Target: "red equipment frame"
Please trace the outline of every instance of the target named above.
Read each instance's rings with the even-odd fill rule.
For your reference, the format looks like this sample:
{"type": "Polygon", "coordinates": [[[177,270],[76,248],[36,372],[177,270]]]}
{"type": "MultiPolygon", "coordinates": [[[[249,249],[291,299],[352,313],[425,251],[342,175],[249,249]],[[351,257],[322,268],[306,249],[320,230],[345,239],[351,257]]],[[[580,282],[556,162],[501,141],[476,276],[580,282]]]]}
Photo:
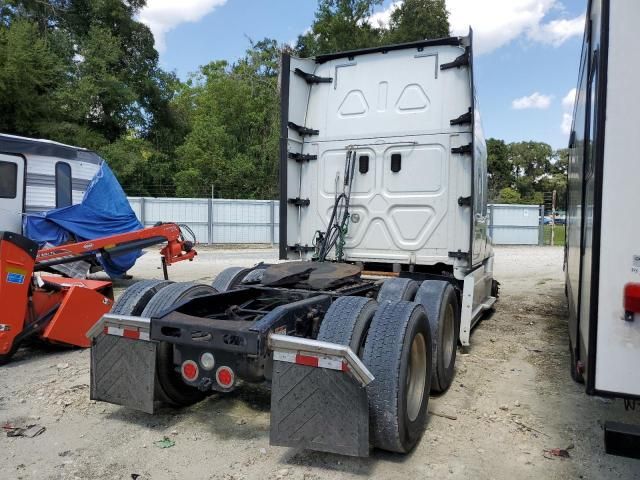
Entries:
{"type": "Polygon", "coordinates": [[[192,260],[197,253],[193,248],[193,243],[184,239],[178,224],[168,223],[132,232],[38,250],[36,244],[23,236],[8,232],[0,232],[0,304],[4,307],[0,323],[0,365],[6,363],[24,339],[35,335],[46,341],[89,348],[90,343],[85,334],[101,316],[109,311],[113,304],[112,282],[81,279],[75,279],[49,275],[33,275],[37,271],[47,270],[54,266],[100,255],[107,258],[160,243],[168,242],[160,251],[164,276],[168,277],[167,266],[180,261],[192,260]]]}

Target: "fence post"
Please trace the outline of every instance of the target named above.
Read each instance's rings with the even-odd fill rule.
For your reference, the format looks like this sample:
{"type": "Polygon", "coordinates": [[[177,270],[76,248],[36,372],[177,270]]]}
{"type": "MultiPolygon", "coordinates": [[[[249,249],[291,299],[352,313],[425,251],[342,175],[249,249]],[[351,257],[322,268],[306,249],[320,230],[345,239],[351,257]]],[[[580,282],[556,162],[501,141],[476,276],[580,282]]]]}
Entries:
{"type": "Polygon", "coordinates": [[[145,214],[146,204],[145,197],[141,197],[140,200],[140,221],[144,229],[146,226],[146,212],[145,214]]]}
{"type": "Polygon", "coordinates": [[[269,202],[270,214],[270,241],[271,247],[273,247],[275,242],[275,216],[274,212],[275,206],[275,202],[276,201],[272,200],[269,202]]]}
{"type": "Polygon", "coordinates": [[[538,242],[539,246],[544,246],[544,205],[540,205],[539,208],[539,240],[538,242]]]}
{"type": "Polygon", "coordinates": [[[208,240],[209,246],[213,244],[213,210],[213,199],[209,197],[208,202],[208,240]]]}
{"type": "Polygon", "coordinates": [[[489,227],[489,234],[492,241],[493,241],[494,223],[494,205],[490,203],[489,207],[489,211],[490,217],[489,222],[490,220],[489,227]]]}

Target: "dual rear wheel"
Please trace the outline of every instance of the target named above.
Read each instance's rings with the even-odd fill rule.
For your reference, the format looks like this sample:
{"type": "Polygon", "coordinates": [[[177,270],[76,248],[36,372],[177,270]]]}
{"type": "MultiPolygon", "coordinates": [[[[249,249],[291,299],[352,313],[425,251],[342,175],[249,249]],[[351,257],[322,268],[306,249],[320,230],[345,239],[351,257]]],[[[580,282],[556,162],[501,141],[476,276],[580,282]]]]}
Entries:
{"type": "MultiPolygon", "coordinates": [[[[379,292],[378,300],[361,297],[340,297],[333,302],[321,324],[317,339],[347,345],[361,358],[376,380],[367,386],[373,445],[381,449],[402,453],[412,450],[419,440],[425,428],[429,395],[447,390],[453,378],[459,323],[459,308],[456,292],[449,283],[429,280],[420,284],[408,279],[392,279],[384,283],[379,292]]],[[[128,315],[152,316],[186,300],[201,295],[216,293],[215,286],[154,280],[137,283],[125,291],[113,307],[112,312],[128,315]]],[[[158,399],[177,407],[188,406],[205,398],[206,394],[184,383],[174,364],[173,346],[165,342],[159,342],[156,367],[156,388],[158,399]]],[[[220,280],[213,283],[223,290],[237,288],[250,271],[235,269],[222,272],[220,280]]]]}
{"type": "MultiPolygon", "coordinates": [[[[160,280],[146,280],[137,283],[127,289],[115,303],[111,311],[116,314],[151,317],[173,306],[200,295],[216,293],[215,289],[207,285],[191,283],[176,283],[160,280]]],[[[182,407],[191,405],[200,401],[205,398],[206,394],[193,387],[187,385],[182,381],[181,376],[174,363],[174,346],[166,342],[159,342],[157,348],[155,385],[156,399],[175,407],[182,407]]]]}
{"type": "Polygon", "coordinates": [[[448,282],[428,281],[420,285],[411,279],[393,279],[385,282],[380,289],[377,301],[363,297],[341,297],[335,300],[323,319],[318,336],[319,340],[347,345],[359,356],[376,379],[367,387],[373,446],[385,450],[402,453],[412,450],[419,440],[425,428],[429,396],[431,392],[440,392],[449,387],[453,378],[459,319],[459,311],[456,292],[448,282]]]}
{"type": "MultiPolygon", "coordinates": [[[[242,286],[243,282],[254,283],[260,279],[264,267],[261,265],[253,269],[238,267],[231,267],[224,270],[216,277],[211,286],[194,283],[178,283],[162,280],[146,280],[138,282],[127,289],[114,304],[110,312],[125,315],[151,317],[194,297],[226,291],[242,286]]],[[[174,360],[174,346],[166,342],[159,342],[157,347],[156,364],[156,396],[158,400],[175,407],[182,407],[191,405],[204,399],[207,394],[184,383],[179,372],[174,360]]]]}

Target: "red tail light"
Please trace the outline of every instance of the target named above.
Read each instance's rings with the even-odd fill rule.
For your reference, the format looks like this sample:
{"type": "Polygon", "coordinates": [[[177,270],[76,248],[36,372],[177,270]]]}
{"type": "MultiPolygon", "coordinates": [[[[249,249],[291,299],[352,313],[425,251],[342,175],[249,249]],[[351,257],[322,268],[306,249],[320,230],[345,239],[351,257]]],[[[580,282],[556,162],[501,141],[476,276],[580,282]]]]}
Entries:
{"type": "Polygon", "coordinates": [[[624,288],[624,298],[625,320],[630,321],[634,321],[634,314],[640,314],[640,283],[627,283],[624,288]]]}
{"type": "Polygon", "coordinates": [[[234,372],[231,368],[224,366],[218,368],[216,372],[216,379],[219,385],[224,388],[229,388],[233,386],[235,378],[234,372]]]}
{"type": "Polygon", "coordinates": [[[182,376],[189,381],[193,381],[197,379],[199,371],[197,364],[193,360],[188,360],[183,363],[181,369],[182,376]]]}

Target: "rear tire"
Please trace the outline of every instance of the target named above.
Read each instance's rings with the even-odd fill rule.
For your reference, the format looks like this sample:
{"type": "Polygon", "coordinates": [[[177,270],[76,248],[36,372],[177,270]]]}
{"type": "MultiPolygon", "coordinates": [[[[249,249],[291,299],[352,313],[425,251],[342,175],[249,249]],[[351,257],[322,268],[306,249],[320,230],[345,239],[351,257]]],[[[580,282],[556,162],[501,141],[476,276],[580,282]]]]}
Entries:
{"type": "Polygon", "coordinates": [[[377,300],[380,304],[385,301],[413,301],[420,285],[416,281],[406,278],[394,278],[384,281],[377,296],[377,300]]]}
{"type": "Polygon", "coordinates": [[[317,339],[318,340],[349,346],[357,356],[361,356],[368,329],[378,307],[378,303],[374,300],[365,297],[349,296],[344,296],[335,300],[330,307],[325,315],[320,327],[317,339]]]}
{"type": "Polygon", "coordinates": [[[250,270],[251,269],[240,267],[228,267],[219,274],[212,283],[211,286],[219,292],[225,292],[236,288],[241,285],[241,282],[250,270]]]}
{"type": "Polygon", "coordinates": [[[452,285],[447,282],[435,280],[427,280],[422,283],[416,295],[415,301],[423,306],[426,311],[432,334],[433,370],[431,385],[431,393],[442,393],[450,387],[455,374],[455,364],[460,325],[460,310],[457,295],[452,285]]]}
{"type": "MultiPolygon", "coordinates": [[[[174,346],[167,342],[159,342],[157,350],[156,363],[156,389],[160,400],[175,407],[185,407],[203,400],[208,394],[186,384],[176,369],[174,362],[174,346]]],[[[142,316],[152,317],[167,309],[186,300],[199,296],[218,293],[213,287],[207,285],[191,283],[174,283],[163,290],[162,295],[155,296],[147,305],[142,313],[142,316]]]]}
{"type": "Polygon", "coordinates": [[[123,315],[140,316],[146,306],[158,291],[172,284],[174,282],[162,280],[145,280],[136,283],[126,289],[114,304],[111,310],[111,313],[123,315]]]}
{"type": "Polygon", "coordinates": [[[394,452],[405,453],[413,449],[424,432],[427,414],[431,376],[432,343],[429,325],[425,311],[421,305],[412,302],[400,301],[381,303],[371,323],[363,354],[363,361],[375,378],[367,387],[373,443],[375,447],[394,452]]]}

